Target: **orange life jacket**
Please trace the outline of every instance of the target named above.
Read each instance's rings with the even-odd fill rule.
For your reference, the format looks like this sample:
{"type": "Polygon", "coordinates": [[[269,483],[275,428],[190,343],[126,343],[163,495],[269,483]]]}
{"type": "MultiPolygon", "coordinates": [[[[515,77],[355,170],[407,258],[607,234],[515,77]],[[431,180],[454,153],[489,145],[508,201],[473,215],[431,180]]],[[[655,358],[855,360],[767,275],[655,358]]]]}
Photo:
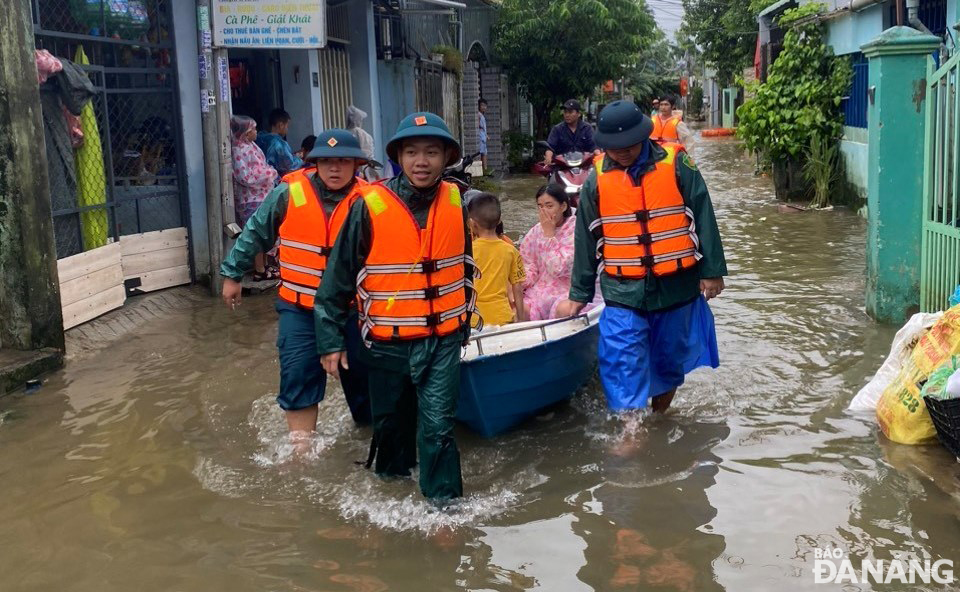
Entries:
{"type": "Polygon", "coordinates": [[[329,219],[309,175],[316,172],[315,168],[296,170],[284,176],[281,181],[288,184],[288,207],[280,227],[279,260],[281,281],[278,293],[283,300],[309,309],[313,308],[315,295],[326,267],[329,254],[354,202],[360,198],[360,189],[368,184],[357,177],[352,191],[336,206],[329,219]]]}
{"type": "Polygon", "coordinates": [[[651,135],[651,139],[658,143],[669,142],[679,142],[679,136],[678,127],[681,121],[681,117],[672,117],[663,122],[659,114],[653,118],[654,129],[651,135]]]}
{"type": "Polygon", "coordinates": [[[666,276],[695,266],[701,257],[693,214],[686,206],[676,181],[675,160],[683,148],[675,144],[666,144],[667,157],[656,163],[656,168],[643,176],[640,185],[635,185],[626,170],[603,171],[603,158],[596,165],[598,184],[600,217],[591,224],[590,229],[595,232],[598,227],[602,235],[597,241],[597,255],[606,274],[620,278],[637,279],[644,278],[651,270],[654,276],[666,276]]]}
{"type": "Polygon", "coordinates": [[[465,279],[465,266],[474,264],[465,254],[465,237],[460,190],[452,183],[442,182],[428,214],[426,229],[422,229],[405,203],[394,193],[380,184],[368,185],[360,190],[368,211],[372,229],[372,244],[363,269],[357,279],[363,339],[381,341],[413,339],[453,334],[466,324],[468,310],[472,309],[474,302],[467,303],[465,287],[473,285],[465,279]]]}

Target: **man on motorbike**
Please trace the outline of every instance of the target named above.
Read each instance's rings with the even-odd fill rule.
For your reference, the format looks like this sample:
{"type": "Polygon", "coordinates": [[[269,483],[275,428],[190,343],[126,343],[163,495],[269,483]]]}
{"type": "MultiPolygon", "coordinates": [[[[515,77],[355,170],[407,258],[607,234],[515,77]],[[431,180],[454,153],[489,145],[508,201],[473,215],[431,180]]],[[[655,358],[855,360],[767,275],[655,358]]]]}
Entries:
{"type": "Polygon", "coordinates": [[[550,147],[545,153],[544,164],[550,166],[553,162],[554,155],[561,155],[571,152],[594,153],[599,155],[593,137],[593,127],[581,119],[581,105],[576,99],[570,99],[563,104],[563,122],[556,125],[551,131],[547,140],[550,147]]]}

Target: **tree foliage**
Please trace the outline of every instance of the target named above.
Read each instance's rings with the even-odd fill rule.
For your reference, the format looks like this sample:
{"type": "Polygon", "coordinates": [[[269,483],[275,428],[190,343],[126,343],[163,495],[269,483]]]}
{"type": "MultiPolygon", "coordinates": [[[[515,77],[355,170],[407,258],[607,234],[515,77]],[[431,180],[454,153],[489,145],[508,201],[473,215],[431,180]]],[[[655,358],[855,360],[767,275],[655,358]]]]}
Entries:
{"type": "Polygon", "coordinates": [[[668,94],[678,95],[679,91],[679,80],[680,76],[679,61],[683,54],[683,50],[668,41],[661,29],[657,28],[651,35],[647,44],[625,76],[628,91],[639,105],[647,108],[653,99],[662,97],[668,94]]]}
{"type": "Polygon", "coordinates": [[[747,67],[753,63],[758,32],[757,14],[775,1],[773,0],[683,0],[684,18],[681,30],[684,34],[691,36],[703,50],[703,58],[715,67],[718,73],[717,77],[721,86],[728,86],[747,67]]]}
{"type": "Polygon", "coordinates": [[[800,8],[786,11],[780,22],[781,26],[791,26],[785,37],[783,50],[770,68],[767,81],[756,86],[755,96],[743,104],[737,111],[739,120],[738,135],[744,139],[748,148],[758,152],[774,161],[782,161],[800,157],[816,137],[837,140],[842,135],[842,114],[839,108],[853,75],[848,60],[834,56],[831,48],[823,42],[821,26],[818,22],[803,18],[822,8],[821,4],[809,4],[800,8]]]}
{"type": "Polygon", "coordinates": [[[548,114],[568,98],[588,96],[595,87],[607,80],[620,78],[634,63],[655,29],[654,19],[643,0],[503,0],[494,32],[494,50],[499,60],[519,87],[520,91],[534,107],[539,134],[546,132],[548,114]]]}

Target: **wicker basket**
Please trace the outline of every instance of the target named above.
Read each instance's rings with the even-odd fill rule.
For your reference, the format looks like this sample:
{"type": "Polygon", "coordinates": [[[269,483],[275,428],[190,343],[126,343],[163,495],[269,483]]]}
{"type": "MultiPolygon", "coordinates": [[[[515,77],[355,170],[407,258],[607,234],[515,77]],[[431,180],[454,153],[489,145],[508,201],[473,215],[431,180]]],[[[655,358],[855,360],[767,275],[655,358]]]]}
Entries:
{"type": "Polygon", "coordinates": [[[935,426],[939,440],[944,447],[960,461],[960,399],[942,400],[924,397],[924,401],[935,426]]]}

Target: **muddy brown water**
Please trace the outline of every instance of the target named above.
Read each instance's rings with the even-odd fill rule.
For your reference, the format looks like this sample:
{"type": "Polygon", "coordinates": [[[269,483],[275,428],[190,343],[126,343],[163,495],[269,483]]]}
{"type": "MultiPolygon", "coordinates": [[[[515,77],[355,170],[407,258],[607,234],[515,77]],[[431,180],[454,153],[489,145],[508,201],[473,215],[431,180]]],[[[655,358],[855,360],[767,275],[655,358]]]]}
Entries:
{"type": "MultiPolygon", "coordinates": [[[[846,211],[779,214],[768,179],[756,176],[734,140],[702,140],[695,155],[712,191],[730,264],[729,289],[715,305],[723,368],[694,373],[679,393],[673,414],[636,424],[608,416],[595,382],[572,402],[492,442],[460,432],[467,497],[456,508],[438,511],[421,499],[410,481],[383,483],[353,463],[365,457],[369,432],[351,426],[339,390],[328,394],[312,456],[291,461],[281,415],[272,401],[277,387],[276,331],[270,296],[248,298],[235,314],[211,302],[148,324],[141,331],[49,378],[39,393],[0,400],[0,589],[22,591],[358,591],[803,590],[842,589],[813,583],[813,549],[833,544],[860,558],[906,551],[933,558],[960,559],[957,464],[938,447],[900,447],[879,441],[872,420],[845,413],[847,402],[884,357],[895,329],[876,325],[863,313],[865,222],[846,211]]],[[[505,182],[505,222],[512,233],[524,232],[536,219],[532,194],[540,179],[520,176],[505,182]]],[[[880,589],[920,589],[911,584],[880,589]]]]}

